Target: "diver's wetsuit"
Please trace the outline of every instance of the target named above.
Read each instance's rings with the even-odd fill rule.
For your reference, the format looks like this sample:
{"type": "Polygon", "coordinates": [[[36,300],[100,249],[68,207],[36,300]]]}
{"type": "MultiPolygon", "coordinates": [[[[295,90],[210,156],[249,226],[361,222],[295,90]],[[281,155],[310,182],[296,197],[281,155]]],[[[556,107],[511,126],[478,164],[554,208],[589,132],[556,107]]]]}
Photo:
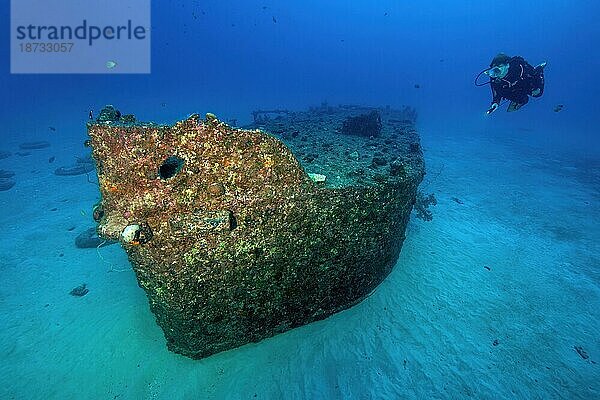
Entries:
{"type": "Polygon", "coordinates": [[[520,56],[510,57],[509,64],[509,69],[507,75],[503,78],[491,78],[491,88],[493,97],[492,103],[500,104],[503,97],[515,103],[519,107],[525,104],[529,101],[528,95],[535,97],[539,97],[543,94],[544,88],[544,73],[542,65],[534,68],[520,56]],[[536,89],[541,89],[538,94],[532,96],[532,91],[536,89]]]}

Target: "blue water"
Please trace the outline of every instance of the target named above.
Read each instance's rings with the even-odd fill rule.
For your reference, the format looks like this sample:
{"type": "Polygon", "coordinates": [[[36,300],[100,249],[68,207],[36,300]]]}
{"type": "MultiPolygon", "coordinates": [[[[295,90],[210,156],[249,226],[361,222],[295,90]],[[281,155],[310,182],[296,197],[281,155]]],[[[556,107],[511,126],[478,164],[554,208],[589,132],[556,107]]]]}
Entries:
{"type": "MultiPolygon", "coordinates": [[[[589,1],[431,1],[427,2],[361,1],[197,1],[156,1],[152,5],[152,73],[137,75],[101,74],[9,74],[9,29],[0,29],[0,149],[14,154],[0,161],[0,169],[14,171],[15,186],[0,193],[0,399],[94,398],[143,399],[336,399],[461,398],[600,399],[600,115],[597,74],[600,3],[589,1]],[[329,319],[197,362],[169,352],[123,250],[117,246],[88,250],[74,248],[76,234],[91,226],[91,207],[98,199],[98,189],[83,176],[65,177],[53,175],[54,169],[84,155],[85,125],[89,112],[110,103],[143,119],[172,123],[194,112],[212,112],[221,118],[249,122],[252,110],[260,108],[305,109],[325,101],[331,104],[415,106],[429,174],[421,187],[439,198],[431,223],[412,218],[398,265],[371,297],[355,307],[329,319]],[[534,65],[547,60],[545,94],[514,113],[483,114],[492,100],[489,87],[474,87],[473,79],[499,51],[522,56],[534,65]],[[52,146],[18,156],[20,142],[47,140],[52,146]],[[69,295],[69,290],[85,281],[91,291],[81,299],[69,295]],[[587,359],[574,349],[584,349],[587,359]]],[[[0,19],[10,21],[9,4],[0,5],[0,19]]]]}

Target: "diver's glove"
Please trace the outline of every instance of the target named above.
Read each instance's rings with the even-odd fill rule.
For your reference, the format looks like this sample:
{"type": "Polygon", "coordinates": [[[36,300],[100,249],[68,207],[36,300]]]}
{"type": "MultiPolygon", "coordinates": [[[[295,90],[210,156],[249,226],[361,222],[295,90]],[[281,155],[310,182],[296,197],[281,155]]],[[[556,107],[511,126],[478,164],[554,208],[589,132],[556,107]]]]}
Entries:
{"type": "Polygon", "coordinates": [[[488,115],[494,112],[499,106],[499,104],[494,102],[486,112],[487,116],[488,115]]]}

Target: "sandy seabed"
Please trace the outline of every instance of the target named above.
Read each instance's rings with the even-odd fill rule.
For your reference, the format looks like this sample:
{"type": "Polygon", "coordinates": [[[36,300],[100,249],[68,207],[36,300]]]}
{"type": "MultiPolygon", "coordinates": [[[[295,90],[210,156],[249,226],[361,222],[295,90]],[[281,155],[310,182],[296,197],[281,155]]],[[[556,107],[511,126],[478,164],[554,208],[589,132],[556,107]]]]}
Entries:
{"type": "Polygon", "coordinates": [[[97,187],[87,182],[86,176],[64,177],[52,175],[55,167],[72,162],[79,144],[65,143],[21,157],[15,155],[0,161],[0,169],[15,170],[17,185],[7,192],[0,192],[0,248],[0,399],[422,399],[468,398],[485,399],[600,399],[600,164],[541,150],[524,139],[474,134],[426,136],[423,141],[428,171],[422,190],[435,193],[438,200],[431,223],[412,218],[397,268],[369,298],[351,309],[327,319],[254,344],[196,361],[169,352],[122,249],[117,244],[99,249],[76,249],[75,236],[92,225],[91,208],[98,198],[97,187]],[[70,296],[70,290],[86,282],[90,291],[85,297],[70,296]],[[585,359],[574,349],[580,345],[589,358],[585,359]],[[47,164],[53,154],[57,162],[47,164]]]}

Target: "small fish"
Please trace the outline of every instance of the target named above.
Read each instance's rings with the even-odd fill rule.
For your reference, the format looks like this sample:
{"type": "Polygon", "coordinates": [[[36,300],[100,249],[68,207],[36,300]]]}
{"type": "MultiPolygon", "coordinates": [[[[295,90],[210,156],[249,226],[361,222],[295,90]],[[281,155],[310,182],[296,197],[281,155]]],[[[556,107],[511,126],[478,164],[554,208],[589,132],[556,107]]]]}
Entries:
{"type": "Polygon", "coordinates": [[[562,111],[563,107],[563,105],[561,104],[559,104],[555,106],[554,111],[554,112],[558,112],[562,111]]]}
{"type": "Polygon", "coordinates": [[[53,163],[55,160],[55,156],[51,156],[48,160],[48,163],[53,163]]]}
{"type": "Polygon", "coordinates": [[[455,202],[459,204],[464,204],[464,202],[460,199],[456,197],[451,197],[451,199],[455,202]]]}
{"type": "Polygon", "coordinates": [[[49,130],[55,132],[56,130],[56,128],[52,126],[51,127],[50,125],[49,130]]]}
{"type": "Polygon", "coordinates": [[[277,21],[275,17],[273,16],[272,15],[272,19],[274,23],[277,23],[277,21]]]}
{"type": "Polygon", "coordinates": [[[415,88],[417,89],[420,88],[420,84],[415,84],[414,87],[415,88]]]}
{"type": "Polygon", "coordinates": [[[106,62],[106,68],[108,69],[112,69],[116,67],[117,65],[118,64],[114,61],[110,60],[106,62]]]}
{"type": "Polygon", "coordinates": [[[89,118],[91,121],[94,117],[93,114],[93,110],[90,110],[89,113],[89,118]]]}

